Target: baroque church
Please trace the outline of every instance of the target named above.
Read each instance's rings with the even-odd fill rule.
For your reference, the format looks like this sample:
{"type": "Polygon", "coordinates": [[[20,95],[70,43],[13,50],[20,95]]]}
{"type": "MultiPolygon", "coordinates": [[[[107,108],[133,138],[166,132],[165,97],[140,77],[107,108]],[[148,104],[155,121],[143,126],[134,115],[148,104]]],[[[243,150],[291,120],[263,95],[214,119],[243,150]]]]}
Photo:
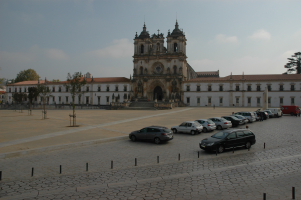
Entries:
{"type": "MultiPolygon", "coordinates": [[[[232,74],[225,77],[219,77],[219,70],[215,71],[197,72],[188,64],[186,50],[187,40],[185,34],[176,20],[175,27],[172,32],[168,31],[165,42],[164,34],[159,32],[150,35],[145,24],[140,34],[136,34],[134,40],[133,71],[133,76],[129,78],[121,77],[109,77],[93,78],[89,72],[82,77],[86,79],[87,84],[80,89],[83,93],[80,97],[75,99],[75,104],[83,104],[99,106],[103,105],[108,106],[117,104],[126,106],[130,106],[140,101],[145,102],[146,100],[154,102],[162,107],[166,105],[171,108],[180,104],[187,106],[212,106],[229,107],[233,106],[240,107],[261,107],[266,104],[269,107],[279,107],[282,105],[296,105],[301,106],[301,74],[280,74],[232,75],[232,74]]],[[[12,97],[14,92],[21,92],[28,93],[28,87],[33,87],[39,84],[47,84],[52,93],[50,98],[47,99],[47,105],[62,105],[71,103],[71,96],[64,86],[65,81],[55,82],[47,81],[45,77],[45,80],[33,81],[26,81],[7,84],[6,91],[5,102],[11,104],[14,100],[12,97]]],[[[34,100],[36,104],[42,103],[42,96],[34,100]]]]}
{"type": "Polygon", "coordinates": [[[144,23],[142,32],[138,35],[136,31],[134,42],[134,51],[133,81],[132,79],[134,96],[139,99],[143,99],[156,100],[160,101],[164,99],[181,99],[181,94],[182,82],[198,77],[197,74],[187,62],[186,47],[186,42],[187,40],[183,31],[179,27],[177,20],[173,32],[168,31],[166,38],[167,44],[165,47],[165,39],[164,34],[159,32],[155,34],[150,35],[144,23]]]}

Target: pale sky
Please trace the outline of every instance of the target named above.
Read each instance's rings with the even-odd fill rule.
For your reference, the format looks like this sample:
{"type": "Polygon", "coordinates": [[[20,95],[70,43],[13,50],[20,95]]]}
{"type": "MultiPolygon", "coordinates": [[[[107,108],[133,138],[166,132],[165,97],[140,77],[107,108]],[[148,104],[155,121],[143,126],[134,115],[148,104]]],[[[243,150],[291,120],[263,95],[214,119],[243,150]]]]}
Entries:
{"type": "Polygon", "coordinates": [[[211,71],[220,70],[220,76],[226,76],[232,74],[276,74],[286,72],[284,66],[293,53],[301,51],[301,0],[295,0],[21,0],[0,0],[0,78],[12,79],[22,70],[31,68],[37,71],[41,78],[65,80],[68,73],[80,72],[84,73],[89,72],[95,77],[129,77],[133,72],[133,41],[136,32],[140,35],[144,21],[150,34],[157,33],[158,28],[165,37],[169,29],[173,30],[177,18],[180,28],[184,30],[187,40],[187,62],[197,71],[211,71]]]}

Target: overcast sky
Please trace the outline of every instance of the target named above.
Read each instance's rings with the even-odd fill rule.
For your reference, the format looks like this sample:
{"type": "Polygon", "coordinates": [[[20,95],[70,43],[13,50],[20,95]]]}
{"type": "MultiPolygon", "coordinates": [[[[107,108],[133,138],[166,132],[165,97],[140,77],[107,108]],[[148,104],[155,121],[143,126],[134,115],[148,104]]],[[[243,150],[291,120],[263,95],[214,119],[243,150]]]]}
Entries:
{"type": "Polygon", "coordinates": [[[0,0],[0,78],[12,79],[22,70],[31,68],[37,71],[41,78],[65,80],[68,73],[80,72],[84,73],[89,72],[95,77],[129,77],[133,72],[133,40],[136,32],[141,33],[144,21],[150,34],[157,33],[158,29],[166,36],[169,29],[173,31],[177,15],[179,27],[184,30],[187,40],[187,62],[197,71],[207,71],[220,70],[220,76],[226,76],[230,74],[274,74],[286,72],[284,66],[293,53],[301,50],[301,0],[295,0],[21,0],[0,0]]]}

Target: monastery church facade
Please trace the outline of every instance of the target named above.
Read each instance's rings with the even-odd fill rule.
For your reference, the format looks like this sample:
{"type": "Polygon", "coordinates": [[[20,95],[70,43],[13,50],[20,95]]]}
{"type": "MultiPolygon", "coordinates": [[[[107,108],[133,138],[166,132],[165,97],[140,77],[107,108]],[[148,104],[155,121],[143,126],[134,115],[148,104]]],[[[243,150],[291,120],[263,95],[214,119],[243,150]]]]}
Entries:
{"type": "MultiPolygon", "coordinates": [[[[84,92],[81,98],[75,99],[75,104],[109,105],[113,102],[147,101],[170,102],[181,102],[188,106],[219,106],[228,107],[232,106],[249,107],[262,107],[263,103],[268,103],[268,107],[279,107],[282,105],[297,105],[301,106],[301,74],[237,75],[231,75],[224,77],[219,77],[219,71],[201,72],[195,72],[193,68],[188,64],[187,59],[186,50],[187,40],[185,34],[179,27],[177,21],[172,32],[168,31],[166,38],[160,32],[150,35],[145,24],[140,34],[136,34],[134,40],[133,71],[133,75],[130,79],[123,77],[117,77],[95,78],[88,72],[85,76],[87,83],[82,89],[84,92]]],[[[28,87],[32,87],[38,84],[46,84],[52,92],[52,97],[47,100],[47,104],[67,104],[71,103],[71,96],[64,86],[65,81],[57,82],[53,82],[45,80],[35,81],[27,81],[8,84],[6,88],[7,97],[6,102],[10,103],[14,102],[12,96],[14,92],[28,92],[28,87]]],[[[36,103],[41,103],[41,98],[36,98],[36,103]]]]}

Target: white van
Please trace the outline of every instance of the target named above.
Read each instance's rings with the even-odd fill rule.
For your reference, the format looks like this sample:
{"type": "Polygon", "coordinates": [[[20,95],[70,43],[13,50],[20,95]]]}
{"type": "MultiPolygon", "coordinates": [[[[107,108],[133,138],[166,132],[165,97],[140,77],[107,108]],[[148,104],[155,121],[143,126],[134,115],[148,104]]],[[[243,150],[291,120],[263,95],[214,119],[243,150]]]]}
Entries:
{"type": "Polygon", "coordinates": [[[281,117],[282,116],[282,112],[280,108],[270,108],[266,109],[269,110],[273,113],[275,117],[281,117]]]}

